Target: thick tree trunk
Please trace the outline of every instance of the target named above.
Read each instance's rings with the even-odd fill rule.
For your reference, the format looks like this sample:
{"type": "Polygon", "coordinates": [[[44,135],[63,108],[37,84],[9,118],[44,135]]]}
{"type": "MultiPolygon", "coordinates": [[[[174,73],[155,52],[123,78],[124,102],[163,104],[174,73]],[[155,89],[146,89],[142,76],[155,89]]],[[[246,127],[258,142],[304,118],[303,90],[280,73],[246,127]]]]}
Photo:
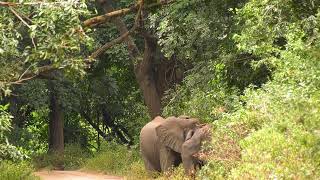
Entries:
{"type": "Polygon", "coordinates": [[[145,37],[145,44],[144,55],[143,60],[139,63],[135,69],[135,74],[139,85],[143,93],[144,99],[149,111],[149,113],[152,119],[157,116],[162,114],[161,113],[161,97],[160,97],[156,87],[156,83],[154,78],[153,67],[154,53],[155,55],[157,45],[155,39],[145,37]]]}
{"type": "MultiPolygon", "coordinates": [[[[156,53],[156,40],[149,38],[145,38],[145,47],[143,56],[142,61],[138,61],[142,56],[133,40],[132,40],[131,36],[128,36],[125,41],[128,47],[130,56],[133,64],[134,64],[134,69],[136,78],[143,95],[146,106],[147,105],[151,119],[161,114],[161,99],[158,93],[156,88],[156,84],[152,70],[153,66],[152,62],[154,58],[154,54],[156,53]]],[[[118,29],[121,35],[129,31],[128,30],[125,24],[120,17],[115,17],[112,21],[118,29]]],[[[114,11],[114,9],[112,6],[112,0],[97,0],[102,6],[105,12],[106,13],[114,11]]]]}
{"type": "Polygon", "coordinates": [[[59,100],[58,91],[57,93],[57,88],[55,88],[56,83],[55,85],[54,81],[49,80],[50,99],[50,103],[49,124],[49,151],[47,152],[51,153],[56,154],[59,159],[57,160],[57,164],[55,164],[56,168],[61,169],[63,169],[63,162],[64,142],[64,125],[63,114],[61,106],[59,100]]]}

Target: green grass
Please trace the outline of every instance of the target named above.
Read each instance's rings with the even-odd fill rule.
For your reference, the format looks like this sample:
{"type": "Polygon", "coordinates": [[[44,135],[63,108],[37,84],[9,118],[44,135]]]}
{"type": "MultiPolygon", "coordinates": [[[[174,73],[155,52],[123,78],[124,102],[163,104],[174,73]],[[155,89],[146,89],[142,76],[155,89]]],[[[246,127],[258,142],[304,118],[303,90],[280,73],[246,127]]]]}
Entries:
{"type": "Polygon", "coordinates": [[[108,174],[120,175],[124,175],[132,168],[131,163],[139,169],[138,165],[139,161],[139,151],[134,149],[129,150],[127,147],[120,145],[115,144],[117,143],[105,143],[101,145],[101,150],[95,153],[93,158],[88,159],[84,165],[84,169],[97,171],[102,172],[108,174]]]}
{"type": "Polygon", "coordinates": [[[0,162],[0,179],[5,180],[22,180],[20,179],[27,180],[35,180],[39,179],[39,178],[32,175],[33,169],[31,164],[27,162],[15,162],[7,161],[4,161],[0,162]]]}
{"type": "Polygon", "coordinates": [[[46,154],[48,153],[42,154],[32,158],[33,163],[35,168],[39,169],[43,168],[52,169],[58,166],[63,166],[65,170],[73,170],[80,169],[85,163],[87,159],[91,157],[91,155],[88,151],[81,148],[80,145],[76,144],[66,144],[65,147],[64,153],[65,154],[61,155],[53,153],[46,154]]]}

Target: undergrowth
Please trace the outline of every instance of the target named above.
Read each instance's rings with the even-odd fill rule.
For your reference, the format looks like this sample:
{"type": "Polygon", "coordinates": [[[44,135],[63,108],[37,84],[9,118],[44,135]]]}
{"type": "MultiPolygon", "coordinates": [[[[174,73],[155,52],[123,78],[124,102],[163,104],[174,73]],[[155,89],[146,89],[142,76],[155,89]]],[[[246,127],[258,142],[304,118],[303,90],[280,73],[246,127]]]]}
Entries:
{"type": "Polygon", "coordinates": [[[20,162],[2,161],[0,163],[0,179],[7,180],[22,180],[20,179],[27,180],[33,180],[40,179],[32,175],[33,169],[30,163],[24,161],[20,162]]]}
{"type": "Polygon", "coordinates": [[[126,175],[134,172],[136,176],[144,176],[144,168],[143,164],[140,159],[139,151],[135,149],[129,149],[123,145],[119,145],[115,143],[103,143],[100,150],[94,154],[94,157],[87,160],[83,166],[84,169],[102,172],[106,174],[121,175],[126,175]]]}
{"type": "MultiPolygon", "coordinates": [[[[260,58],[260,62],[252,62],[252,67],[259,67],[264,64],[272,70],[270,80],[259,87],[249,86],[240,94],[229,91],[231,95],[235,95],[240,98],[226,98],[229,94],[221,95],[222,89],[227,88],[224,83],[225,79],[219,79],[207,81],[205,76],[202,81],[194,81],[200,73],[191,74],[180,88],[185,92],[193,92],[190,94],[181,94],[177,91],[170,96],[168,105],[165,113],[169,114],[175,110],[181,112],[188,111],[207,122],[211,120],[213,128],[212,149],[207,165],[197,174],[197,179],[318,179],[320,175],[320,94],[320,45],[320,14],[319,7],[311,6],[313,10],[303,11],[297,7],[293,1],[280,1],[276,0],[258,1],[251,0],[242,8],[237,10],[237,16],[242,27],[240,32],[233,36],[239,51],[251,54],[260,58]],[[218,117],[211,111],[222,107],[230,107],[225,111],[221,111],[218,117]],[[284,39],[285,44],[277,44],[277,39],[284,39]],[[190,111],[193,107],[196,112],[190,111]],[[179,106],[175,107],[175,101],[179,106]],[[204,84],[206,88],[201,88],[204,84]],[[195,98],[199,96],[203,98],[195,98]]],[[[213,60],[202,68],[208,73],[217,67],[213,60]]],[[[173,176],[178,179],[183,177],[178,172],[173,176]]],[[[216,72],[223,72],[220,68],[216,72]]]]}
{"type": "Polygon", "coordinates": [[[76,144],[67,144],[65,147],[63,155],[58,154],[54,153],[46,153],[39,155],[36,156],[32,158],[32,162],[34,165],[36,169],[46,168],[47,169],[53,169],[56,167],[62,167],[66,170],[75,170],[81,168],[90,157],[92,157],[91,153],[88,150],[82,149],[80,145],[76,144]]]}

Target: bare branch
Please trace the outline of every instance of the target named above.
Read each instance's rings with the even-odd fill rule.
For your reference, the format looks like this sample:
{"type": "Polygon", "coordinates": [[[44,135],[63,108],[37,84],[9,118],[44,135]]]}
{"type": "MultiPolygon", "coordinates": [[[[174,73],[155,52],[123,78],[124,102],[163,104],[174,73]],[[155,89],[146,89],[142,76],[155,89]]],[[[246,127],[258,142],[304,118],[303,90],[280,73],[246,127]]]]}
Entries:
{"type": "Polygon", "coordinates": [[[34,2],[18,3],[12,2],[4,2],[0,1],[0,6],[4,6],[8,7],[13,6],[18,6],[29,5],[27,6],[34,5],[50,5],[61,4],[59,5],[63,4],[67,4],[70,2],[44,2],[40,1],[34,2]]]}
{"type": "Polygon", "coordinates": [[[0,2],[0,6],[16,6],[20,3],[7,2],[0,2]]]}
{"type": "Polygon", "coordinates": [[[29,28],[31,28],[29,24],[23,20],[23,18],[11,7],[9,7],[10,11],[24,24],[29,28]]]}
{"type": "Polygon", "coordinates": [[[96,58],[104,52],[111,47],[124,41],[124,39],[130,35],[135,29],[132,28],[131,30],[117,38],[112,41],[105,44],[93,53],[92,54],[90,57],[90,58],[94,59],[96,58]]]}
{"type": "Polygon", "coordinates": [[[24,82],[32,79],[35,78],[43,73],[48,73],[58,69],[52,66],[48,65],[44,66],[38,67],[37,72],[33,72],[28,70],[33,66],[30,66],[22,73],[18,79],[18,80],[11,82],[1,82],[4,83],[6,85],[18,85],[23,83],[24,82]]]}
{"type": "MultiPolygon", "coordinates": [[[[140,6],[140,4],[136,4],[128,8],[126,8],[107,13],[103,15],[97,16],[84,21],[84,23],[83,21],[84,26],[92,27],[106,22],[110,20],[111,18],[121,16],[127,14],[131,12],[134,12],[138,10],[140,6]]],[[[159,6],[168,4],[174,2],[172,1],[163,1],[161,2],[153,3],[145,7],[142,8],[147,9],[148,9],[159,6]]]]}
{"type": "Polygon", "coordinates": [[[135,18],[135,22],[133,27],[127,32],[123,34],[119,37],[110,42],[109,42],[105,44],[93,53],[92,54],[89,59],[94,59],[96,58],[104,52],[111,47],[124,41],[126,37],[127,37],[136,30],[137,26],[138,26],[139,20],[141,17],[141,12],[142,6],[140,6],[140,7],[137,14],[135,18]]]}
{"type": "Polygon", "coordinates": [[[25,76],[25,75],[33,65],[33,64],[29,66],[20,76],[18,80],[19,80],[23,79],[21,78],[25,76]]]}
{"type": "Polygon", "coordinates": [[[133,11],[137,10],[138,5],[135,5],[129,8],[126,8],[118,10],[102,15],[91,18],[83,22],[84,26],[88,26],[92,27],[108,21],[113,17],[116,17],[121,16],[133,11]]]}
{"type": "Polygon", "coordinates": [[[21,84],[25,81],[30,80],[36,77],[38,75],[34,75],[26,78],[23,78],[13,82],[8,83],[8,85],[16,85],[21,84]]]}

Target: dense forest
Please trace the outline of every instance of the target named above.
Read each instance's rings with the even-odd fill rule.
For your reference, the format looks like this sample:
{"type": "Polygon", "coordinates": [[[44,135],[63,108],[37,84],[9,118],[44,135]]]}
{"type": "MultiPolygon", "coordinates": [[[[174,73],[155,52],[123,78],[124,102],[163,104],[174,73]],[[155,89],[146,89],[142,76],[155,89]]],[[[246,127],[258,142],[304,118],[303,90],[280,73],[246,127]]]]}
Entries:
{"type": "MultiPolygon", "coordinates": [[[[10,0],[0,2],[0,179],[37,179],[34,172],[42,170],[82,170],[120,176],[129,179],[147,179],[151,178],[145,169],[139,148],[139,136],[141,128],[157,116],[167,117],[183,115],[196,118],[211,126],[212,138],[205,146],[206,152],[202,157],[206,163],[192,178],[199,179],[316,179],[320,177],[320,0],[145,0],[43,0],[10,0]]],[[[167,173],[162,173],[152,178],[163,179],[189,179],[180,166],[167,173]]]]}

